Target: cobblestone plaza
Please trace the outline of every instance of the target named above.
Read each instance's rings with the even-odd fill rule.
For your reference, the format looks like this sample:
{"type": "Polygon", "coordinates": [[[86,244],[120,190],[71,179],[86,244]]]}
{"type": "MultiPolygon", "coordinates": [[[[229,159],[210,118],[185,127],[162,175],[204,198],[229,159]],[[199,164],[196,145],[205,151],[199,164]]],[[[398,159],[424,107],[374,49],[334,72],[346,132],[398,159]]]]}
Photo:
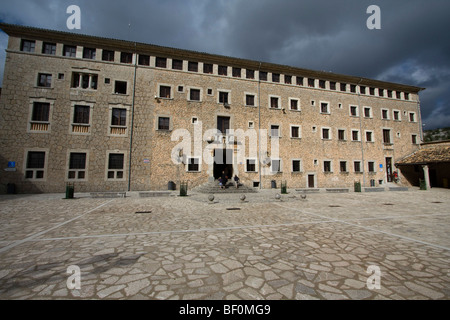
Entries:
{"type": "Polygon", "coordinates": [[[86,194],[75,194],[75,200],[64,200],[61,194],[0,196],[0,299],[123,299],[232,300],[375,299],[419,299],[448,300],[450,296],[449,264],[450,260],[450,192],[444,188],[427,191],[411,190],[402,192],[350,193],[337,194],[321,192],[301,197],[301,193],[291,190],[278,201],[275,196],[278,190],[264,190],[241,201],[240,195],[216,194],[214,201],[208,201],[208,195],[190,192],[188,197],[180,197],[174,192],[171,197],[140,198],[138,193],[129,193],[126,198],[93,198],[86,194]],[[80,289],[69,289],[70,265],[80,269],[80,289]],[[368,279],[374,274],[367,271],[372,266],[380,269],[379,289],[370,289],[368,279]]]}

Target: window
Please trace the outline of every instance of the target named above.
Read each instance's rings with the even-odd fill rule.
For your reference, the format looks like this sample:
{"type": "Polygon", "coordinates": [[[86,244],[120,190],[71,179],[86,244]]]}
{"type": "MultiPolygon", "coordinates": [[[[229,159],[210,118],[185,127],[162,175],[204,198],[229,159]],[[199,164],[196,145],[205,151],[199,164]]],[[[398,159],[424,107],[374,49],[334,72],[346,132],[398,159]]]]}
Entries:
{"type": "Polygon", "coordinates": [[[212,96],[213,94],[213,90],[210,88],[208,88],[207,91],[207,95],[208,95],[212,96]]]}
{"type": "Polygon", "coordinates": [[[183,70],[183,62],[182,60],[174,59],[172,61],[172,69],[175,70],[183,70]]]}
{"type": "Polygon", "coordinates": [[[393,120],[396,121],[400,121],[400,111],[394,110],[393,113],[393,120]]]}
{"type": "Polygon", "coordinates": [[[189,158],[188,163],[188,172],[200,172],[199,163],[200,162],[199,158],[189,158]]]}
{"type": "Polygon", "coordinates": [[[84,180],[86,177],[86,157],[87,157],[86,153],[70,153],[69,164],[68,179],[71,180],[84,180]]]}
{"type": "Polygon", "coordinates": [[[193,62],[189,61],[188,64],[188,71],[193,72],[198,72],[198,62],[193,62]]]}
{"type": "Polygon", "coordinates": [[[105,61],[114,62],[115,58],[115,52],[110,50],[103,50],[102,55],[102,60],[105,61]]]}
{"type": "Polygon", "coordinates": [[[396,97],[397,99],[401,99],[401,92],[397,91],[396,92],[396,97]]]}
{"type": "Polygon", "coordinates": [[[373,117],[372,116],[371,108],[369,107],[364,107],[364,117],[369,118],[373,117]]]}
{"type": "Polygon", "coordinates": [[[322,138],[323,140],[327,140],[331,139],[330,134],[330,129],[328,128],[323,128],[322,131],[322,138]]]}
{"type": "Polygon", "coordinates": [[[44,179],[45,173],[45,161],[46,153],[44,152],[29,151],[27,157],[26,168],[25,175],[26,179],[33,179],[40,180],[44,179]]]}
{"type": "Polygon", "coordinates": [[[361,140],[359,138],[359,130],[352,130],[352,141],[357,141],[361,140]]]}
{"type": "Polygon", "coordinates": [[[270,108],[277,109],[281,108],[280,107],[280,103],[279,105],[280,99],[279,97],[270,97],[270,108]]]}
{"type": "Polygon", "coordinates": [[[300,130],[300,126],[291,126],[291,138],[301,138],[300,130]]]}
{"type": "Polygon", "coordinates": [[[354,172],[357,173],[361,173],[361,161],[354,161],[354,172]]]}
{"type": "Polygon", "coordinates": [[[32,106],[31,117],[30,125],[29,130],[34,132],[38,131],[43,132],[48,132],[50,123],[50,103],[38,102],[34,102],[32,106]]]}
{"type": "Polygon", "coordinates": [[[338,129],[338,140],[341,141],[345,141],[346,139],[345,130],[343,129],[338,129]]]}
{"type": "Polygon", "coordinates": [[[133,55],[132,53],[122,52],[121,53],[121,58],[120,62],[123,63],[128,64],[132,64],[133,62],[133,55]]]}
{"type": "Polygon", "coordinates": [[[391,144],[391,130],[389,129],[383,129],[383,143],[386,144],[391,144]]]}
{"type": "Polygon", "coordinates": [[[301,172],[301,160],[292,160],[292,172],[301,172]]]}
{"type": "Polygon", "coordinates": [[[275,160],[271,160],[271,172],[274,173],[280,173],[282,172],[281,167],[281,160],[277,159],[275,160]]]}
{"type": "Polygon", "coordinates": [[[356,106],[350,106],[350,115],[356,117],[358,116],[358,107],[356,106]]]}
{"type": "Polygon", "coordinates": [[[229,104],[229,93],[227,92],[219,91],[219,103],[224,104],[229,104]]]}
{"type": "Polygon", "coordinates": [[[33,104],[32,119],[30,119],[34,122],[49,122],[50,103],[34,102],[33,104]]]}
{"type": "Polygon", "coordinates": [[[388,90],[387,92],[388,98],[392,98],[393,97],[393,93],[392,90],[388,90]]]}
{"type": "Polygon", "coordinates": [[[141,65],[146,66],[150,66],[150,56],[146,55],[139,55],[138,64],[141,65]]]}
{"type": "Polygon", "coordinates": [[[325,114],[329,114],[330,112],[329,108],[329,104],[325,102],[321,102],[321,113],[325,114]]]}
{"type": "Polygon", "coordinates": [[[255,95],[250,94],[246,94],[246,106],[255,106],[255,95]]]}
{"type": "Polygon", "coordinates": [[[247,159],[246,162],[246,172],[256,172],[256,160],[252,159],[247,159]]]}
{"type": "Polygon", "coordinates": [[[232,69],[232,73],[233,77],[241,78],[242,70],[241,68],[235,68],[233,67],[232,69]]]}
{"type": "Polygon", "coordinates": [[[369,88],[369,91],[370,95],[374,96],[375,94],[375,88],[369,88]]]}
{"type": "Polygon", "coordinates": [[[74,73],[72,75],[72,88],[84,89],[88,89],[97,90],[98,84],[98,75],[94,74],[74,73]]]}
{"type": "Polygon", "coordinates": [[[190,89],[190,98],[189,96],[190,101],[200,101],[201,99],[201,90],[199,89],[190,89]]]}
{"type": "Polygon", "coordinates": [[[373,137],[373,132],[371,131],[366,131],[366,142],[374,142],[373,137]]]}
{"type": "Polygon", "coordinates": [[[260,71],[259,74],[259,79],[262,81],[267,81],[268,77],[268,73],[264,71],[260,71]]]}
{"type": "Polygon", "coordinates": [[[313,79],[309,78],[308,81],[308,87],[313,87],[314,89],[315,85],[315,79],[313,79]]]}
{"type": "Polygon", "coordinates": [[[296,78],[296,82],[298,86],[303,86],[304,80],[304,78],[302,77],[297,76],[296,78]]]}
{"type": "Polygon", "coordinates": [[[340,161],[340,172],[342,173],[346,173],[347,171],[347,162],[345,161],[340,161]]]}
{"type": "Polygon", "coordinates": [[[74,111],[73,124],[82,125],[89,125],[90,123],[90,106],[76,105],[75,106],[74,111]]]}
{"type": "Polygon", "coordinates": [[[127,124],[127,111],[126,109],[114,108],[112,110],[112,116],[111,125],[114,126],[126,126],[127,124]]]}
{"type": "Polygon", "coordinates": [[[299,100],[297,99],[290,99],[290,108],[291,110],[300,111],[299,104],[299,100]]]}
{"type": "Polygon", "coordinates": [[[292,84],[292,76],[288,75],[286,75],[285,74],[284,79],[285,84],[292,84]]]}
{"type": "Polygon", "coordinates": [[[155,66],[158,68],[167,68],[167,58],[157,57],[156,56],[155,66]]]}
{"type": "Polygon", "coordinates": [[[410,114],[409,112],[409,118],[410,122],[416,122],[416,120],[415,113],[411,112],[410,114]]]}
{"type": "Polygon", "coordinates": [[[368,164],[368,172],[371,173],[375,173],[375,162],[371,161],[369,161],[368,164]]]}
{"type": "Polygon", "coordinates": [[[256,71],[247,69],[246,72],[246,78],[249,79],[255,79],[255,72],[256,71]]]}
{"type": "Polygon", "coordinates": [[[125,158],[124,154],[118,153],[110,153],[108,159],[108,164],[107,179],[110,180],[114,180],[118,179],[119,180],[124,178],[124,162],[125,158]]]}
{"type": "Polygon", "coordinates": [[[335,91],[336,89],[336,82],[330,82],[330,90],[331,90],[335,91]]]}
{"type": "Polygon", "coordinates": [[[412,135],[412,144],[418,144],[418,142],[417,135],[412,135]]]}
{"type": "Polygon", "coordinates": [[[352,93],[356,93],[356,85],[350,85],[350,92],[352,93]]]}
{"type": "Polygon", "coordinates": [[[404,93],[404,96],[405,100],[410,100],[410,94],[408,93],[404,93]]]}
{"type": "Polygon", "coordinates": [[[220,66],[219,64],[218,69],[218,74],[223,76],[227,76],[228,74],[228,67],[226,66],[220,66]]]}
{"type": "Polygon", "coordinates": [[[39,73],[38,76],[38,81],[37,86],[40,87],[50,88],[52,83],[52,76],[51,74],[47,74],[39,73]]]}
{"type": "Polygon", "coordinates": [[[115,81],[115,94],[127,94],[127,82],[123,81],[115,81]]]}
{"type": "Polygon", "coordinates": [[[326,81],[322,80],[319,80],[319,88],[324,89],[326,88],[326,81]]]}
{"type": "Polygon", "coordinates": [[[250,129],[254,129],[255,127],[255,123],[253,121],[249,121],[248,124],[248,128],[250,129]]]}
{"type": "Polygon", "coordinates": [[[366,87],[364,86],[360,86],[360,93],[362,94],[366,94],[366,87]]]}
{"type": "Polygon", "coordinates": [[[168,117],[159,117],[158,120],[158,130],[164,130],[169,131],[170,129],[170,118],[168,117]]]}
{"type": "Polygon", "coordinates": [[[379,89],[379,95],[380,97],[384,97],[384,89],[379,89]]]}
{"type": "Polygon", "coordinates": [[[325,173],[329,172],[328,173],[332,171],[331,168],[331,161],[324,161],[323,164],[323,169],[325,173]]]}
{"type": "Polygon", "coordinates": [[[45,43],[45,42],[43,43],[42,52],[43,54],[54,55],[56,55],[56,44],[54,43],[45,43]]]}
{"type": "Polygon", "coordinates": [[[274,73],[272,75],[272,82],[279,83],[280,81],[280,74],[274,73]]]}
{"type": "Polygon", "coordinates": [[[77,47],[75,46],[64,45],[63,50],[63,55],[66,57],[74,57],[75,59],[76,55],[77,47]]]}
{"type": "Polygon", "coordinates": [[[159,88],[159,97],[162,98],[170,99],[171,97],[171,88],[172,87],[168,86],[161,85],[159,88]]]}
{"type": "Polygon", "coordinates": [[[203,73],[208,74],[213,74],[213,64],[204,63],[203,66],[203,73]]]}
{"type": "Polygon", "coordinates": [[[27,40],[22,40],[21,45],[21,51],[25,52],[34,53],[35,51],[35,45],[36,45],[35,41],[27,40]]]}
{"type": "Polygon", "coordinates": [[[280,137],[280,126],[278,125],[271,125],[271,129],[270,134],[271,137],[280,137]]]}
{"type": "Polygon", "coordinates": [[[83,51],[83,57],[84,59],[88,59],[95,60],[96,58],[96,49],[94,48],[84,48],[83,51]]]}
{"type": "Polygon", "coordinates": [[[389,110],[385,109],[382,109],[382,119],[385,120],[389,120],[389,110]]]}

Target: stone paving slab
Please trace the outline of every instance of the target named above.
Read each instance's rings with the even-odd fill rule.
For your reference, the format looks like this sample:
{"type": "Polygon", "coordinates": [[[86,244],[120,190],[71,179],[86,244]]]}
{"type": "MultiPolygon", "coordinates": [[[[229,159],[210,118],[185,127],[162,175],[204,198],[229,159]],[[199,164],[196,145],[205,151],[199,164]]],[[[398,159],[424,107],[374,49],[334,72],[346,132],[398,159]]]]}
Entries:
{"type": "Polygon", "coordinates": [[[140,198],[136,195],[121,199],[92,199],[80,194],[76,200],[62,200],[62,195],[10,196],[0,197],[0,299],[172,299],[195,300],[262,299],[269,300],[302,299],[450,299],[450,240],[448,232],[450,225],[450,190],[436,189],[426,192],[414,190],[400,193],[334,194],[309,194],[304,201],[294,192],[283,196],[281,201],[275,200],[276,191],[268,190],[248,196],[244,203],[235,195],[217,195],[214,203],[210,203],[206,195],[192,194],[188,197],[162,198],[140,198]],[[68,266],[79,266],[81,273],[81,289],[68,289],[68,266]],[[367,281],[372,274],[367,272],[369,266],[378,267],[381,272],[379,289],[369,288],[367,281]]]}

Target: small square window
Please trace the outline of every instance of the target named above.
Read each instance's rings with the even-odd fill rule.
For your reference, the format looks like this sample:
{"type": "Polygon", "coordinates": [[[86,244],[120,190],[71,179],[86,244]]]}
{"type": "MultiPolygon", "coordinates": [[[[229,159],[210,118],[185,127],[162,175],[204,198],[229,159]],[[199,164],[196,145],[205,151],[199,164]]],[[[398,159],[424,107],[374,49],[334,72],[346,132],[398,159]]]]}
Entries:
{"type": "Polygon", "coordinates": [[[77,47],[75,46],[64,45],[63,50],[63,55],[66,57],[71,57],[75,58],[76,56],[77,47]]]}
{"type": "Polygon", "coordinates": [[[201,93],[200,89],[190,89],[190,101],[200,101],[201,99],[201,93]]]}
{"type": "Polygon", "coordinates": [[[299,160],[293,160],[292,163],[292,172],[301,172],[301,161],[299,160]]]}
{"type": "Polygon", "coordinates": [[[327,103],[321,103],[321,113],[325,114],[329,114],[330,112],[329,108],[329,104],[327,103]]]}
{"type": "Polygon", "coordinates": [[[158,120],[158,130],[164,130],[169,131],[170,129],[170,118],[168,117],[159,117],[158,120]]]}
{"type": "Polygon", "coordinates": [[[331,172],[331,161],[324,161],[323,165],[324,164],[323,170],[324,168],[324,172],[331,172]]]}
{"type": "Polygon", "coordinates": [[[183,61],[178,59],[173,59],[172,62],[172,69],[175,70],[183,70],[183,61]]]}
{"type": "Polygon", "coordinates": [[[102,55],[102,60],[105,61],[114,62],[115,58],[115,52],[110,50],[103,50],[102,55]]]}
{"type": "Polygon", "coordinates": [[[33,53],[35,52],[35,48],[36,42],[31,40],[22,40],[21,45],[21,51],[26,52],[33,53]]]}
{"type": "Polygon", "coordinates": [[[220,66],[219,64],[218,69],[218,74],[223,76],[227,76],[228,74],[228,67],[226,66],[220,66]]]}
{"type": "Polygon", "coordinates": [[[247,159],[246,162],[246,171],[249,172],[256,172],[256,160],[252,159],[247,159]]]}
{"type": "Polygon", "coordinates": [[[155,66],[159,68],[167,68],[167,58],[157,57],[156,56],[155,66]]]}
{"type": "Polygon", "coordinates": [[[132,53],[122,52],[121,55],[121,63],[132,64],[133,56],[133,54],[132,53]]]}
{"type": "Polygon", "coordinates": [[[246,72],[246,78],[249,79],[255,79],[255,72],[256,71],[247,69],[246,72]]]}
{"type": "Polygon", "coordinates": [[[40,87],[50,88],[51,87],[52,79],[52,75],[50,74],[44,74],[40,73],[38,76],[38,81],[37,85],[40,87]]]}
{"type": "Polygon", "coordinates": [[[204,63],[203,66],[203,73],[208,74],[213,74],[213,64],[204,63]]]}
{"type": "Polygon", "coordinates": [[[255,106],[255,96],[253,95],[247,94],[246,97],[246,106],[255,106]]]}
{"type": "Polygon", "coordinates": [[[233,77],[240,78],[241,78],[242,70],[241,68],[237,68],[233,67],[232,69],[232,73],[233,77]]]}
{"type": "Polygon", "coordinates": [[[146,55],[139,55],[138,64],[144,66],[150,66],[150,56],[146,55]]]}
{"type": "Polygon", "coordinates": [[[192,61],[188,62],[188,71],[193,72],[198,72],[198,62],[190,62],[192,61]]]}
{"type": "Polygon", "coordinates": [[[54,43],[45,43],[43,44],[42,53],[45,54],[52,55],[56,55],[56,44],[54,43]]]}
{"type": "Polygon", "coordinates": [[[123,81],[115,81],[115,93],[118,94],[127,94],[127,82],[123,81]]]}
{"type": "Polygon", "coordinates": [[[190,158],[188,161],[188,172],[198,172],[200,171],[200,167],[199,164],[200,160],[197,158],[190,158]]]}
{"type": "Polygon", "coordinates": [[[94,48],[84,48],[83,51],[83,57],[84,59],[88,59],[95,60],[96,58],[96,49],[94,48]]]}

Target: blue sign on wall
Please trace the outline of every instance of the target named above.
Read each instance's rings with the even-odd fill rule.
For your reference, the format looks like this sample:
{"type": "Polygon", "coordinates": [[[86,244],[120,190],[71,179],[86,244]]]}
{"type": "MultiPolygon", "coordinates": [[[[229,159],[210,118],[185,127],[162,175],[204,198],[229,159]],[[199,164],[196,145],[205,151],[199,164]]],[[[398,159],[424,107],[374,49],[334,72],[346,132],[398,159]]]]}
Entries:
{"type": "Polygon", "coordinates": [[[16,162],[8,162],[8,168],[15,168],[16,166],[16,162]]]}

